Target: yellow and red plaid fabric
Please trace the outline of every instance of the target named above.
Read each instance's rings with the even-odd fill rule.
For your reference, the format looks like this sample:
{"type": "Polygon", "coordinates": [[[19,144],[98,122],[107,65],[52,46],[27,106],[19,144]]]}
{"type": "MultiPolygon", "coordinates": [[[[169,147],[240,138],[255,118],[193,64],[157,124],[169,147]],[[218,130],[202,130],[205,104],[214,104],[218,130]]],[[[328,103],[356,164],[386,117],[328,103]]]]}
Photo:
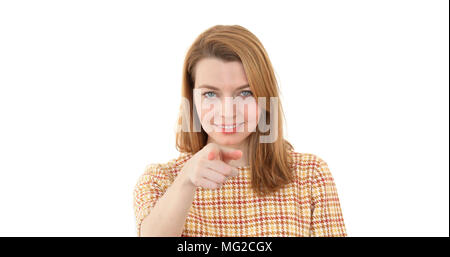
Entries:
{"type": "MultiPolygon", "coordinates": [[[[250,167],[239,167],[239,176],[231,177],[218,189],[207,189],[198,187],[181,236],[188,237],[196,236],[209,237],[227,237],[231,236],[244,237],[250,236],[261,237],[271,236],[276,237],[302,237],[306,236],[321,237],[347,236],[346,230],[335,183],[326,162],[314,154],[289,152],[292,157],[291,167],[295,173],[295,181],[276,192],[264,197],[258,197],[251,187],[250,167]]],[[[140,235],[140,226],[144,218],[148,215],[155,204],[174,180],[187,160],[193,156],[189,153],[181,153],[178,158],[173,159],[166,163],[151,164],[146,167],[145,171],[139,178],[134,190],[134,208],[137,225],[137,234],[140,235]]]]}

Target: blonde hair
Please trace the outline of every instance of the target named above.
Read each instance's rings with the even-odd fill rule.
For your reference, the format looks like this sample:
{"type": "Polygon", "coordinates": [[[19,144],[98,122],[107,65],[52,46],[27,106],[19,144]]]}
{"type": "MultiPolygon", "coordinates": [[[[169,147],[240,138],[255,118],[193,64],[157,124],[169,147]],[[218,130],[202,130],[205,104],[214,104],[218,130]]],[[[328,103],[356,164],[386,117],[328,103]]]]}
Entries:
{"type": "MultiPolygon", "coordinates": [[[[272,66],[264,47],[255,35],[245,28],[238,25],[216,25],[206,30],[199,35],[189,49],[184,60],[182,79],[182,98],[187,99],[190,106],[195,107],[193,100],[193,91],[195,83],[195,71],[196,65],[202,58],[214,57],[226,61],[240,61],[244,68],[250,88],[255,98],[262,97],[279,97],[279,89],[272,66]]],[[[251,186],[258,195],[262,196],[276,191],[293,180],[294,176],[289,164],[290,160],[289,150],[293,150],[293,146],[283,137],[283,127],[284,115],[280,100],[278,103],[278,118],[277,123],[278,135],[273,143],[260,143],[258,139],[266,134],[257,129],[248,136],[248,149],[247,158],[250,164],[251,174],[251,186]]],[[[195,154],[205,146],[209,135],[202,129],[198,132],[192,132],[194,120],[199,120],[197,112],[193,111],[192,119],[189,114],[189,128],[188,132],[177,129],[176,140],[177,151],[195,154]]],[[[177,126],[181,126],[188,112],[182,102],[177,126]]],[[[270,120],[269,102],[266,100],[266,120],[270,120]]]]}

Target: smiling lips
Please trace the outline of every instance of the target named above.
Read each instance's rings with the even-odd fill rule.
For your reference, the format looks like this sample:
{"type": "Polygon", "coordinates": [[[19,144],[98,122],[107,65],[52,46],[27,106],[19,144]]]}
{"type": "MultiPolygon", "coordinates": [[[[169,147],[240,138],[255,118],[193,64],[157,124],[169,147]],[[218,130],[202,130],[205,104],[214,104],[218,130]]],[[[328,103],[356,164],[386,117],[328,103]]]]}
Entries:
{"type": "Polygon", "coordinates": [[[223,124],[219,125],[217,124],[213,124],[217,127],[220,128],[222,133],[227,134],[231,134],[236,132],[237,131],[237,127],[245,123],[242,123],[238,124],[234,123],[234,124],[227,125],[223,124]]]}

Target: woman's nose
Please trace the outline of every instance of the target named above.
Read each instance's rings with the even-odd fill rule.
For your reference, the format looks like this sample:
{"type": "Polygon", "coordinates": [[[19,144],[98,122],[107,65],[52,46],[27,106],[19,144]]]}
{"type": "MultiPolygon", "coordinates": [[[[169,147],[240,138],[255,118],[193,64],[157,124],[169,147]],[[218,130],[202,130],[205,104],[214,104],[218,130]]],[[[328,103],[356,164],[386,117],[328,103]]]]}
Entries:
{"type": "Polygon", "coordinates": [[[215,114],[218,115],[219,119],[223,123],[227,124],[234,123],[234,119],[236,115],[236,110],[237,106],[234,102],[234,98],[232,97],[224,97],[221,101],[218,110],[215,111],[215,114]]]}

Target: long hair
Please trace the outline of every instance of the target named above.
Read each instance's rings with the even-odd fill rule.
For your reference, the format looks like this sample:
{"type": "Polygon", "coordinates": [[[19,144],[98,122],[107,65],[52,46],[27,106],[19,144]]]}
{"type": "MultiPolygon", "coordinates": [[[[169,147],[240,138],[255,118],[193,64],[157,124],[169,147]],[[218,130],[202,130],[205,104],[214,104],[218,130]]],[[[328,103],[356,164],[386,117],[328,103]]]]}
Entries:
{"type": "MultiPolygon", "coordinates": [[[[202,58],[214,57],[226,61],[238,61],[242,63],[251,90],[255,98],[262,97],[266,99],[273,97],[278,97],[278,118],[277,122],[278,134],[274,142],[270,143],[260,143],[260,136],[267,135],[257,129],[248,136],[248,148],[247,157],[249,161],[251,172],[251,186],[258,195],[263,196],[276,191],[293,180],[294,176],[290,167],[290,157],[289,150],[293,150],[293,146],[283,137],[283,130],[284,114],[279,97],[279,89],[272,66],[265,49],[256,36],[244,27],[237,25],[216,25],[202,32],[196,39],[187,52],[184,62],[182,76],[182,99],[187,99],[189,103],[182,103],[180,107],[180,114],[178,120],[176,138],[177,151],[195,154],[205,146],[208,138],[207,134],[202,128],[193,133],[194,121],[199,121],[193,99],[193,91],[195,83],[195,71],[196,65],[202,58]],[[180,129],[184,118],[189,120],[189,128],[188,132],[180,129]],[[190,110],[186,110],[185,106],[191,106],[194,110],[190,116],[190,110]]],[[[269,107],[270,101],[266,101],[265,111],[266,121],[270,121],[271,112],[269,107]]]]}

